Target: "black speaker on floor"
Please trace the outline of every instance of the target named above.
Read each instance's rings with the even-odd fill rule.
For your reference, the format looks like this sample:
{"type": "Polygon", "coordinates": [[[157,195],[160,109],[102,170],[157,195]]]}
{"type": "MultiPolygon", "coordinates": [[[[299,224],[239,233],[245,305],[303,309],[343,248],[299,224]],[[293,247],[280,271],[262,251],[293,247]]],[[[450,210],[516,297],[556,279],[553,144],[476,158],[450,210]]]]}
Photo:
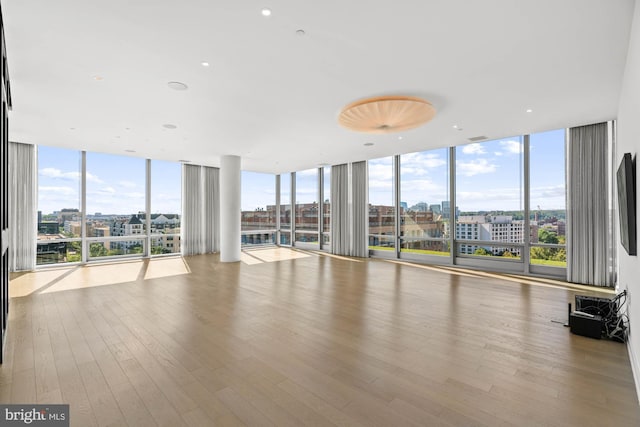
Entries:
{"type": "Polygon", "coordinates": [[[569,323],[571,332],[578,335],[599,339],[601,338],[603,327],[603,320],[601,315],[592,315],[590,316],[574,312],[569,315],[569,323]]]}

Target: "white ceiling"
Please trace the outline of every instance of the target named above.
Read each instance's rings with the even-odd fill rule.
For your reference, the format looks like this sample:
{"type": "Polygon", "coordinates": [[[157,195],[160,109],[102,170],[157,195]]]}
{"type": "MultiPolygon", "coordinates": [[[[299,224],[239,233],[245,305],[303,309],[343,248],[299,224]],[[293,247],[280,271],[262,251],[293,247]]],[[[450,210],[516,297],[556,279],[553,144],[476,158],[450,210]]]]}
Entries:
{"type": "Polygon", "coordinates": [[[56,0],[2,0],[13,102],[10,118],[10,140],[175,161],[182,159],[217,167],[221,155],[241,155],[243,170],[280,173],[441,147],[469,143],[468,138],[482,135],[495,138],[615,119],[625,63],[634,0],[480,0],[259,0],[56,0]],[[337,125],[337,115],[344,105],[364,97],[392,94],[423,96],[437,108],[436,118],[425,126],[402,134],[370,135],[350,132],[337,125]],[[188,91],[174,91],[166,85],[172,80],[186,83],[188,91]],[[270,18],[260,14],[263,7],[273,9],[270,18]],[[176,124],[177,130],[165,129],[162,124],[176,124]]]}

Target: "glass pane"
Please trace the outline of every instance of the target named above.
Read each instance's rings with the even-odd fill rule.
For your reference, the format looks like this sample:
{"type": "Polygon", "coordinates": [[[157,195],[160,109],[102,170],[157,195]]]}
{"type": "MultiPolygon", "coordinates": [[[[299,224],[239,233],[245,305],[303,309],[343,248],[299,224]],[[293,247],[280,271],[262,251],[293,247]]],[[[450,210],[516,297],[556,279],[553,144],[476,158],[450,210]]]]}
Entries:
{"type": "Polygon", "coordinates": [[[291,182],[291,176],[289,173],[280,175],[280,225],[281,229],[291,229],[291,200],[290,196],[291,182]]]}
{"type": "Polygon", "coordinates": [[[151,255],[174,253],[180,253],[181,196],[181,174],[182,167],[180,163],[152,160],[151,166],[151,255]]]}
{"type": "Polygon", "coordinates": [[[318,229],[319,225],[318,218],[318,169],[311,169],[300,171],[295,174],[296,178],[296,203],[295,222],[296,228],[295,241],[300,242],[318,242],[318,229]]]}
{"type": "MultiPolygon", "coordinates": [[[[456,147],[456,200],[458,205],[455,209],[456,221],[455,236],[457,240],[477,240],[494,242],[517,243],[524,243],[523,180],[523,151],[522,136],[471,144],[456,147]]],[[[481,246],[467,243],[458,245],[459,254],[465,254],[499,257],[520,257],[522,249],[516,246],[481,246]]]]}
{"type": "MultiPolygon", "coordinates": [[[[531,243],[540,243],[565,245],[566,239],[566,198],[565,175],[565,129],[550,131],[530,135],[530,218],[532,230],[531,243]]],[[[530,260],[531,264],[566,267],[566,248],[531,247],[530,260]]]]}
{"type": "Polygon", "coordinates": [[[81,237],[80,187],[81,167],[81,153],[77,151],[43,146],[38,146],[38,212],[37,225],[38,229],[36,265],[81,261],[81,242],[56,242],[56,240],[81,237]]]}
{"type": "Polygon", "coordinates": [[[76,241],[72,242],[56,240],[39,240],[37,243],[36,264],[41,265],[72,262],[78,262],[82,261],[81,241],[76,241]]]}
{"type": "Polygon", "coordinates": [[[291,245],[291,232],[289,231],[281,231],[280,236],[280,244],[283,245],[291,245]]]}
{"type": "Polygon", "coordinates": [[[274,244],[276,224],[275,195],[275,175],[269,174],[242,171],[242,189],[241,202],[242,206],[241,217],[242,245],[263,244],[274,244]]]}
{"type": "Polygon", "coordinates": [[[495,246],[487,244],[457,244],[457,255],[469,255],[475,257],[490,257],[493,259],[502,259],[521,260],[522,247],[502,245],[495,246]]]}
{"type": "Polygon", "coordinates": [[[449,256],[449,246],[447,240],[449,236],[449,219],[443,215],[442,205],[449,206],[449,172],[448,149],[444,148],[430,151],[401,155],[400,160],[400,177],[401,189],[400,194],[401,238],[401,251],[406,252],[449,256]]]}
{"type": "Polygon", "coordinates": [[[368,161],[369,187],[369,248],[376,250],[393,250],[395,247],[395,215],[393,181],[393,157],[387,157],[368,161]]]}
{"type": "Polygon", "coordinates": [[[566,259],[566,248],[557,248],[539,247],[535,246],[530,248],[530,263],[532,264],[566,268],[567,264],[566,259]]]}
{"type": "MultiPolygon", "coordinates": [[[[86,157],[87,169],[87,193],[86,197],[87,211],[87,237],[130,236],[144,236],[146,232],[145,227],[146,218],[145,207],[145,189],[146,163],[144,159],[98,153],[87,153],[86,157]]],[[[122,241],[90,242],[89,247],[89,258],[124,255],[129,254],[142,254],[142,239],[136,239],[122,241]]]]}
{"type": "Polygon", "coordinates": [[[125,241],[119,240],[115,241],[109,240],[88,243],[89,249],[89,260],[98,259],[104,259],[112,257],[118,257],[130,255],[137,256],[141,256],[144,252],[144,239],[133,239],[125,241]]]}
{"type": "Polygon", "coordinates": [[[323,168],[323,191],[324,195],[323,214],[322,226],[323,240],[323,245],[329,246],[330,242],[330,211],[331,207],[330,203],[331,193],[331,170],[330,166],[328,166],[323,168]]]}

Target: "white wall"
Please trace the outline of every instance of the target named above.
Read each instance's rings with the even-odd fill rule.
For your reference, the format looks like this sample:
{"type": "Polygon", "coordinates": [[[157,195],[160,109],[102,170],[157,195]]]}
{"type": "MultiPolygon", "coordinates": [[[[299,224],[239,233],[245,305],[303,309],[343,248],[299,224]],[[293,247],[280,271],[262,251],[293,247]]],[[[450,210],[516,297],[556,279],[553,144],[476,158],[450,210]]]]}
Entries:
{"type": "MultiPolygon", "coordinates": [[[[636,0],[633,23],[625,72],[620,99],[618,115],[618,133],[616,155],[616,164],[619,164],[623,153],[630,152],[640,164],[640,0],[636,0]]],[[[618,244],[619,269],[618,280],[618,290],[627,289],[629,294],[628,305],[628,311],[630,323],[630,332],[628,345],[638,396],[640,396],[640,262],[639,256],[629,256],[622,246],[618,244]]],[[[640,197],[636,197],[636,214],[640,213],[638,200],[640,197]]],[[[638,183],[638,171],[636,167],[636,183],[638,183]]]]}

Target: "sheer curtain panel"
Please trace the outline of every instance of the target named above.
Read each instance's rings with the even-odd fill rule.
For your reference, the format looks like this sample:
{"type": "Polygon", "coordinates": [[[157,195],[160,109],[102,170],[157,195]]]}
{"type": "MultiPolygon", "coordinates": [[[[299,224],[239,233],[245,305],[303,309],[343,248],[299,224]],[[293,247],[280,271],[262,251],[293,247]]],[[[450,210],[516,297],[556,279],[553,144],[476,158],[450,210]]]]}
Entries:
{"type": "Polygon", "coordinates": [[[609,238],[610,231],[609,190],[608,182],[610,171],[608,165],[608,132],[607,123],[593,124],[569,129],[569,140],[567,148],[567,254],[567,280],[571,282],[600,286],[613,286],[613,263],[609,238]]]}
{"type": "Polygon", "coordinates": [[[332,253],[340,255],[349,255],[350,238],[349,215],[349,197],[348,174],[348,164],[331,166],[331,203],[330,218],[332,253]]]}
{"type": "Polygon", "coordinates": [[[9,156],[8,164],[9,180],[9,271],[34,270],[36,263],[37,207],[37,178],[36,153],[35,146],[28,144],[9,142],[8,152],[9,156]]]}
{"type": "Polygon", "coordinates": [[[368,226],[367,191],[368,180],[367,173],[367,163],[364,161],[352,163],[352,166],[352,226],[351,256],[359,257],[368,257],[368,241],[367,230],[368,226]]]}
{"type": "Polygon", "coordinates": [[[203,188],[204,212],[203,222],[204,234],[204,252],[206,253],[219,252],[220,220],[220,206],[219,179],[220,170],[217,168],[207,167],[203,167],[204,184],[203,188]]]}

